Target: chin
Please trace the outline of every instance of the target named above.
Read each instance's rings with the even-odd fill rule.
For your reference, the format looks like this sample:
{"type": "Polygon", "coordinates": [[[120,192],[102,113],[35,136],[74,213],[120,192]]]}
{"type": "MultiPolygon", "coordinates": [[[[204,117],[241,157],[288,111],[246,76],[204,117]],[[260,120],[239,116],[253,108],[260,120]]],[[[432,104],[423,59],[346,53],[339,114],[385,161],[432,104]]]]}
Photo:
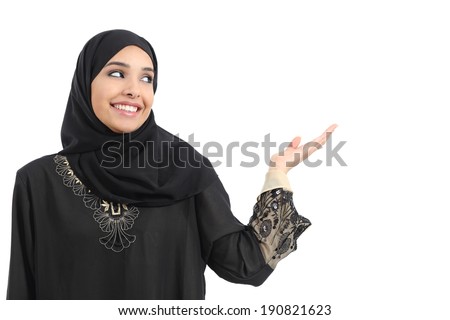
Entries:
{"type": "Polygon", "coordinates": [[[122,134],[126,133],[130,133],[138,129],[138,127],[134,128],[135,127],[129,128],[131,127],[109,127],[111,131],[113,131],[115,133],[122,134]]]}
{"type": "Polygon", "coordinates": [[[126,123],[124,126],[124,123],[118,123],[120,124],[110,126],[110,129],[116,133],[130,133],[137,130],[142,124],[143,123],[126,123]]]}
{"type": "Polygon", "coordinates": [[[119,133],[126,134],[131,133],[137,130],[138,128],[138,127],[136,128],[131,128],[133,129],[127,128],[125,128],[119,131],[119,133]]]}

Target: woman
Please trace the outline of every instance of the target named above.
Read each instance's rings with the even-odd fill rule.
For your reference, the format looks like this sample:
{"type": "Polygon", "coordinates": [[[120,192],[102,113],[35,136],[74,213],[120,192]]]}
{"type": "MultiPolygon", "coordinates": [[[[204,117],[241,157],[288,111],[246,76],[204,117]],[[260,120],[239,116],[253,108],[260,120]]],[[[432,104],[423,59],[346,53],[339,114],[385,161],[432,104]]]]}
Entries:
{"type": "Polygon", "coordinates": [[[158,67],[154,51],[146,40],[127,30],[112,30],[98,34],[87,42],[79,56],[62,128],[63,151],[38,159],[18,170],[13,199],[13,219],[11,259],[7,299],[205,299],[204,269],[207,265],[223,278],[232,282],[259,285],[265,281],[280,260],[296,249],[296,240],[311,223],[295,211],[286,172],[324,144],[328,135],[324,132],[308,149],[299,147],[300,138],[296,138],[282,155],[275,155],[248,226],[242,224],[231,214],[228,196],[208,160],[199,154],[189,145],[158,126],[151,109],[157,85],[158,67]]]}

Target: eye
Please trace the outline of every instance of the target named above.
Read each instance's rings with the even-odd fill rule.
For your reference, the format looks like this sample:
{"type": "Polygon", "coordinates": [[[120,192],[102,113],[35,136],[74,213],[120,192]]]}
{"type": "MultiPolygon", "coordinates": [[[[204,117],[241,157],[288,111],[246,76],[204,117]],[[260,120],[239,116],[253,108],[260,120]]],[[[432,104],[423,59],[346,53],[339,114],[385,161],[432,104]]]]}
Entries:
{"type": "Polygon", "coordinates": [[[112,77],[120,78],[124,78],[124,76],[122,72],[118,71],[113,71],[108,74],[108,75],[112,77]]]}
{"type": "Polygon", "coordinates": [[[153,82],[153,78],[152,77],[147,75],[147,76],[142,77],[141,80],[148,83],[152,83],[153,82]]]}

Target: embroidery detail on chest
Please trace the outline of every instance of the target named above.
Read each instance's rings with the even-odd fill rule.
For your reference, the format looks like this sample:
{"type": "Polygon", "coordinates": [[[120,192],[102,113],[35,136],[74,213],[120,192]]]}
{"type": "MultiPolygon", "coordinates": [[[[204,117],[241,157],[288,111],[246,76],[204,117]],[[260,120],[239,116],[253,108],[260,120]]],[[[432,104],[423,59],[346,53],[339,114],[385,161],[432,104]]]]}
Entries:
{"type": "Polygon", "coordinates": [[[124,248],[128,248],[136,239],[136,235],[131,235],[126,232],[132,228],[134,221],[139,216],[139,211],[137,207],[117,203],[109,202],[101,199],[92,193],[78,178],[74,173],[66,157],[57,154],[54,158],[56,165],[56,171],[63,179],[63,184],[68,187],[72,188],[75,195],[83,197],[83,201],[86,207],[94,211],[93,217],[103,232],[108,233],[105,237],[101,237],[99,240],[107,249],[111,249],[115,252],[121,252],[124,248]]]}

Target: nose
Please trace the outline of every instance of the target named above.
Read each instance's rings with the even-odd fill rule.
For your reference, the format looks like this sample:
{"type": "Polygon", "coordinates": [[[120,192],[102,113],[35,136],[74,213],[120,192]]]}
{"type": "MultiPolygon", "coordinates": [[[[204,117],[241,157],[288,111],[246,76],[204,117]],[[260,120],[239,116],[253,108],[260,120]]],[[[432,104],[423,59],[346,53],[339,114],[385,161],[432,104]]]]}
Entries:
{"type": "Polygon", "coordinates": [[[129,81],[124,89],[122,93],[126,96],[133,99],[136,98],[140,97],[140,93],[139,84],[134,81],[129,81]]]}

